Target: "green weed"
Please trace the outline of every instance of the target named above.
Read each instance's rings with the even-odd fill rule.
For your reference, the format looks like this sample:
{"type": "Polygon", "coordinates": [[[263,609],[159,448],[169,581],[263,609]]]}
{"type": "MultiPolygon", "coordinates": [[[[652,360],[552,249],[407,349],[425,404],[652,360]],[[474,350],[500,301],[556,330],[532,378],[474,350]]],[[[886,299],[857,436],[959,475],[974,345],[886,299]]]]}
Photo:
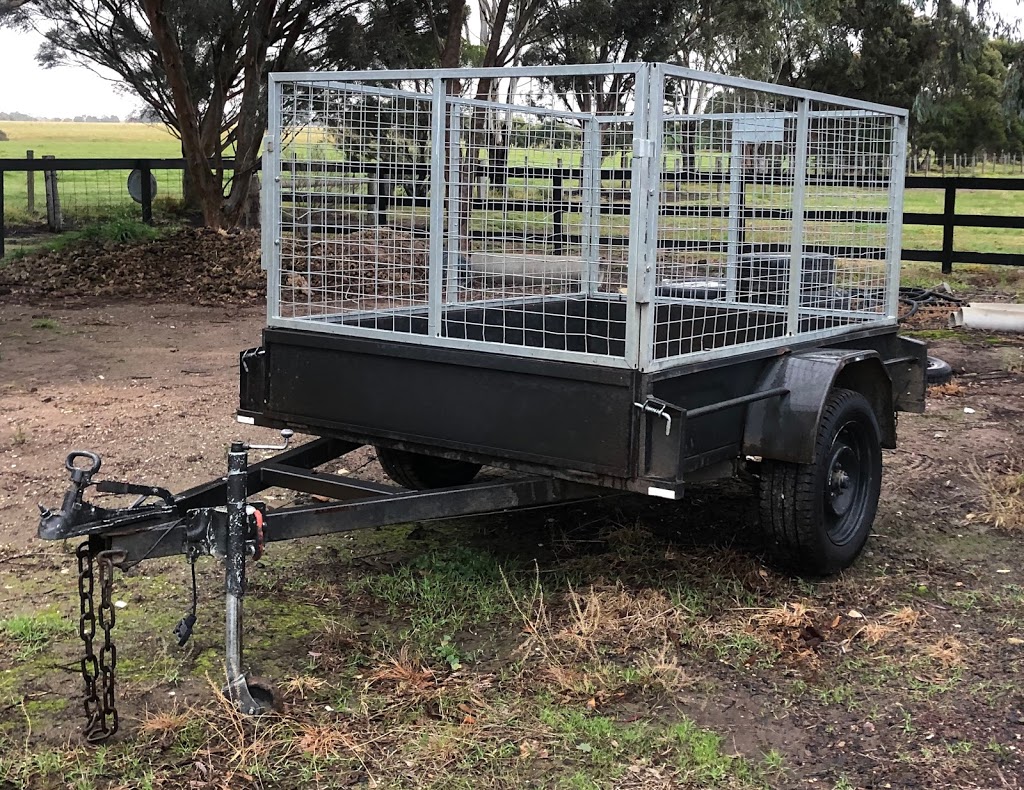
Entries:
{"type": "Polygon", "coordinates": [[[74,632],[73,624],[55,611],[45,611],[34,615],[17,615],[5,620],[0,620],[0,635],[11,641],[17,646],[16,657],[23,659],[43,651],[48,643],[55,638],[68,635],[74,632]]]}

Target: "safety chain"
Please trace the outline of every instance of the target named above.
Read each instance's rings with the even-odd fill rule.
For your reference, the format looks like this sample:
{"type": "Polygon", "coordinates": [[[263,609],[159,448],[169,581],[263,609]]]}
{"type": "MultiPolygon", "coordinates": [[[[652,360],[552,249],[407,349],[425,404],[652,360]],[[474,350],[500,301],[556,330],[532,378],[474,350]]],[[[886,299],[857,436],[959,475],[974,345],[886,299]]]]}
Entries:
{"type": "Polygon", "coordinates": [[[119,723],[115,695],[116,649],[112,637],[115,620],[115,609],[112,598],[114,568],[119,566],[126,556],[122,550],[95,551],[88,540],[79,545],[76,552],[79,574],[80,616],[79,633],[85,647],[81,667],[85,686],[84,707],[86,716],[85,737],[90,743],[101,743],[117,732],[119,723]],[[93,642],[96,635],[97,620],[103,632],[103,642],[98,658],[94,651],[93,642]],[[100,588],[100,603],[98,616],[95,608],[94,591],[97,580],[100,588]]]}

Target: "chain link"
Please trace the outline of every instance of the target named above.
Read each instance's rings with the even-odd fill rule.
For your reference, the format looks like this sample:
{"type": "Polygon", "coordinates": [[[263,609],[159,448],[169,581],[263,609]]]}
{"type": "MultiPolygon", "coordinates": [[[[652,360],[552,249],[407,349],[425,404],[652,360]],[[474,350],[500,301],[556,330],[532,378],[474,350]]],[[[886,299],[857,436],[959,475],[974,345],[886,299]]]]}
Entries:
{"type": "Polygon", "coordinates": [[[85,687],[84,704],[86,719],[85,730],[87,737],[100,726],[99,715],[99,700],[96,684],[99,673],[98,661],[93,649],[93,641],[96,630],[96,621],[94,609],[94,556],[88,540],[77,546],[78,573],[80,604],[79,634],[84,646],[84,652],[81,662],[81,669],[85,687]]]}
{"type": "Polygon", "coordinates": [[[115,693],[115,677],[117,656],[112,634],[116,619],[113,597],[113,571],[125,558],[125,551],[95,551],[87,540],[79,545],[76,551],[79,573],[80,616],[79,633],[84,645],[84,653],[81,664],[85,688],[84,705],[86,717],[85,736],[90,743],[101,743],[116,733],[119,724],[115,693]],[[103,632],[103,643],[97,658],[93,645],[96,634],[97,620],[103,632]],[[97,618],[94,595],[97,576],[100,589],[100,606],[97,618]]]}

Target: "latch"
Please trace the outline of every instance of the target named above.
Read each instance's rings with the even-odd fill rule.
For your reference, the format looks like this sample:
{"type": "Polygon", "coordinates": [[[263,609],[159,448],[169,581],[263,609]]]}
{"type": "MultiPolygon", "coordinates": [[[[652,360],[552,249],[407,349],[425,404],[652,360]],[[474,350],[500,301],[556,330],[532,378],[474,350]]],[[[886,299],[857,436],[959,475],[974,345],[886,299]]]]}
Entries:
{"type": "Polygon", "coordinates": [[[634,406],[638,408],[643,412],[655,415],[664,419],[666,423],[665,436],[671,435],[672,421],[672,417],[668,412],[670,409],[678,411],[682,411],[679,407],[669,403],[653,397],[648,397],[644,403],[634,403],[634,406]]]}

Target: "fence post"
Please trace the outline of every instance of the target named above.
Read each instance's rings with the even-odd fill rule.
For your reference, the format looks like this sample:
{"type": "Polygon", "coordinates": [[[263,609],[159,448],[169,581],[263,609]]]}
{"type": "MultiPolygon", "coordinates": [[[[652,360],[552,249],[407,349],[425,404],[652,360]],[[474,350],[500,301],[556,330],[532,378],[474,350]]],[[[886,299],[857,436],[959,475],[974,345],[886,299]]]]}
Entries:
{"type": "MultiPolygon", "coordinates": [[[[58,187],[57,172],[52,169],[46,169],[44,173],[44,183],[46,196],[47,218],[48,229],[53,232],[59,232],[62,228],[62,220],[58,187]]],[[[54,160],[54,155],[44,155],[43,160],[54,160]]]]}
{"type": "Polygon", "coordinates": [[[560,255],[564,254],[564,210],[563,199],[562,158],[557,158],[556,163],[557,170],[552,174],[552,200],[554,204],[553,229],[555,240],[554,254],[560,255]]]}
{"type": "MultiPolygon", "coordinates": [[[[30,214],[34,213],[35,209],[35,197],[34,186],[35,182],[34,178],[35,174],[33,170],[29,169],[26,174],[27,176],[27,209],[30,214]]],[[[34,150],[26,150],[26,159],[30,161],[34,159],[34,150]]]]}
{"type": "Polygon", "coordinates": [[[151,169],[147,166],[140,167],[141,181],[141,196],[142,218],[143,223],[153,225],[152,204],[152,176],[151,169]]]}
{"type": "Polygon", "coordinates": [[[943,219],[943,231],[942,264],[941,273],[946,274],[951,274],[953,261],[954,221],[956,193],[956,185],[946,182],[945,189],[943,219]]]}

